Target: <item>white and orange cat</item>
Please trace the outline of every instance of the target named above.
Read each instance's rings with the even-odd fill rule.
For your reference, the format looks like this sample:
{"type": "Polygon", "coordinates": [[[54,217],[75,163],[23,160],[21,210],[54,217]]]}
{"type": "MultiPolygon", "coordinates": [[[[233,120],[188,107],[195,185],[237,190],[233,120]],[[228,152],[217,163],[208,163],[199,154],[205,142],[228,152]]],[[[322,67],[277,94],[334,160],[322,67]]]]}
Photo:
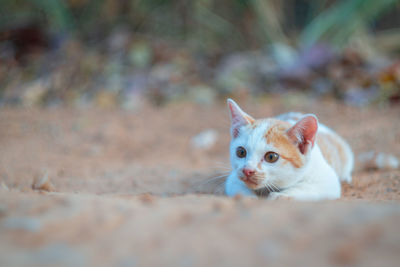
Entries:
{"type": "Polygon", "coordinates": [[[225,192],[229,197],[237,194],[255,196],[259,190],[269,190],[268,199],[322,200],[327,199],[338,199],[341,195],[341,188],[340,181],[351,182],[351,175],[354,159],[350,146],[338,135],[326,126],[319,124],[316,116],[311,114],[289,113],[283,114],[275,118],[255,119],[241,110],[241,109],[232,99],[227,100],[231,118],[231,133],[230,156],[232,171],[225,182],[225,192]]]}

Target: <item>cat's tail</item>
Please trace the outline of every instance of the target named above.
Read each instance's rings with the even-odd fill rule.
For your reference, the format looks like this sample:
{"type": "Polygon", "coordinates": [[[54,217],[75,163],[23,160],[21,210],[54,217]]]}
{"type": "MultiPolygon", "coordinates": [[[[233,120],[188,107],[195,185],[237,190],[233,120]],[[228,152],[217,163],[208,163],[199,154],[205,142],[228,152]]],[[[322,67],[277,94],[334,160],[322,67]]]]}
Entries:
{"type": "Polygon", "coordinates": [[[357,169],[362,170],[368,170],[372,169],[381,170],[392,170],[399,169],[400,165],[399,159],[396,156],[389,154],[381,152],[369,151],[370,152],[363,153],[359,155],[357,161],[358,164],[357,169]]]}

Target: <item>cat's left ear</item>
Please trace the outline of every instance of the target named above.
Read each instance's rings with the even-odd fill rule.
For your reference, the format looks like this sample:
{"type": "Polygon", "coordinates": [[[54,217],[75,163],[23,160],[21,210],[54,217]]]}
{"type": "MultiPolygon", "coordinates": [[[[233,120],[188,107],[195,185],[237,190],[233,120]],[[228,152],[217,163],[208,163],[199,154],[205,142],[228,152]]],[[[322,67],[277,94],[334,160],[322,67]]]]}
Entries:
{"type": "Polygon", "coordinates": [[[315,140],[318,127],[318,120],[316,116],[312,114],[307,114],[302,117],[298,122],[287,131],[289,138],[296,144],[297,144],[299,149],[302,154],[306,154],[314,145],[315,140]]]}
{"type": "Polygon", "coordinates": [[[231,133],[234,138],[238,136],[239,134],[239,129],[240,127],[245,125],[254,123],[255,120],[249,115],[247,114],[243,111],[241,109],[232,99],[228,99],[227,102],[229,108],[231,120],[231,133]]]}

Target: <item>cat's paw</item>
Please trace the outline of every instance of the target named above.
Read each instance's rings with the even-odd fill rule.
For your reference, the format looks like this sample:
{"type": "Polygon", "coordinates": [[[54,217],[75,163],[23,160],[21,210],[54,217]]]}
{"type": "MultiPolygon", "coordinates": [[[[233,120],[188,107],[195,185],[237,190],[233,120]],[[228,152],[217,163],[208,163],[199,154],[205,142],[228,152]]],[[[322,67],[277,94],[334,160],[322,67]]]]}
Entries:
{"type": "Polygon", "coordinates": [[[267,200],[293,200],[293,198],[285,194],[277,192],[271,192],[268,196],[267,200]]]}

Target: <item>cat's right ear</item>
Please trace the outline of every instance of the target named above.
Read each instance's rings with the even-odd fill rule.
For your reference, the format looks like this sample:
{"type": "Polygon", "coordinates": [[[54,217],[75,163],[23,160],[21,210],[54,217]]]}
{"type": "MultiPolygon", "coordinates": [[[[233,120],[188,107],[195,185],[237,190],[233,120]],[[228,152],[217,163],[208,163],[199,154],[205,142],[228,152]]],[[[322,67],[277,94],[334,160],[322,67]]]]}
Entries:
{"type": "Polygon", "coordinates": [[[288,137],[296,144],[297,144],[299,149],[302,154],[306,154],[314,145],[318,128],[318,120],[316,116],[312,114],[307,114],[302,117],[298,122],[287,131],[288,137]]]}
{"type": "Polygon", "coordinates": [[[236,138],[239,134],[239,129],[240,127],[245,125],[254,123],[254,119],[243,111],[241,109],[232,99],[228,99],[227,102],[229,108],[231,121],[231,133],[232,137],[236,138]]]}

